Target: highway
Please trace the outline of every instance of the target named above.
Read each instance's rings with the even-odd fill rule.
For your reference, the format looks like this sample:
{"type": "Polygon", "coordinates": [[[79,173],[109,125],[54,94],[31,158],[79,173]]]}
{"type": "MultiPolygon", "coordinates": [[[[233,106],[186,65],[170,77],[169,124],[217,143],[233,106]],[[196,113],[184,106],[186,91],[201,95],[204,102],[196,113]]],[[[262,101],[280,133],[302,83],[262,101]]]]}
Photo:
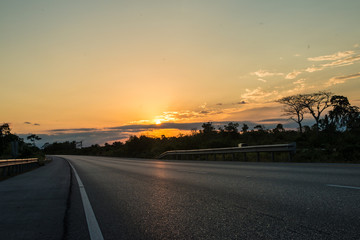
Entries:
{"type": "Polygon", "coordinates": [[[77,181],[81,178],[81,188],[85,191],[102,235],[104,239],[360,239],[360,166],[348,164],[249,163],[236,162],[164,161],[153,160],[78,156],[56,156],[53,162],[68,160],[76,170],[79,177],[76,181],[76,172],[72,173],[70,204],[67,213],[66,239],[84,239],[89,237],[81,196],[77,181]]]}

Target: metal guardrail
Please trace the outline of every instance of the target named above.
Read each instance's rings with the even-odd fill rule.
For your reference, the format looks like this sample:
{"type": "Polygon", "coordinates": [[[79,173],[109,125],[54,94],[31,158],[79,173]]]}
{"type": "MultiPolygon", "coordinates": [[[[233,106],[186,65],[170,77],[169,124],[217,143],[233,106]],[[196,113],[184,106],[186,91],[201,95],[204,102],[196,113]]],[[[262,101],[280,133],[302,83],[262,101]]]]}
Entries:
{"type": "Polygon", "coordinates": [[[5,166],[17,165],[22,164],[30,163],[34,162],[38,162],[38,159],[36,158],[29,158],[25,159],[4,159],[0,160],[0,167],[5,166]]]}
{"type": "Polygon", "coordinates": [[[37,158],[29,158],[25,159],[4,159],[0,160],[0,180],[5,179],[12,176],[28,171],[39,166],[39,163],[37,158]]]}
{"type": "Polygon", "coordinates": [[[175,159],[182,159],[182,156],[187,156],[187,158],[194,158],[194,156],[205,155],[208,161],[210,155],[215,155],[220,154],[223,156],[223,160],[225,160],[225,154],[231,154],[233,159],[235,159],[235,154],[243,153],[244,157],[244,160],[246,160],[246,153],[257,153],[257,161],[260,161],[260,152],[270,152],[273,162],[275,159],[275,152],[287,152],[289,155],[289,160],[291,160],[296,151],[296,143],[291,143],[289,144],[262,145],[250,146],[239,147],[221,148],[203,149],[185,150],[174,150],[165,152],[159,155],[157,158],[160,159],[172,157],[175,157],[175,159]]]}

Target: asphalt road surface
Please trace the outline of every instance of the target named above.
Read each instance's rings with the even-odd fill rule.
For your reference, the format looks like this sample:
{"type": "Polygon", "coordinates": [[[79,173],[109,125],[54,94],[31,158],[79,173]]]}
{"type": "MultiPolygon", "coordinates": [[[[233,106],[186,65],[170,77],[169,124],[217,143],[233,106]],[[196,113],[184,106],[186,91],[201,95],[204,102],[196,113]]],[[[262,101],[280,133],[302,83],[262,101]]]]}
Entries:
{"type": "MultiPolygon", "coordinates": [[[[69,160],[76,170],[81,179],[104,239],[360,239],[360,165],[328,164],[263,163],[173,161],[165,161],[81,156],[60,156],[53,160],[59,161],[63,158],[69,160]]],[[[77,234],[77,226],[82,226],[84,219],[78,188],[74,187],[72,204],[68,216],[68,238],[84,238],[80,230],[77,234]]],[[[75,179],[72,184],[77,186],[75,179]]]]}

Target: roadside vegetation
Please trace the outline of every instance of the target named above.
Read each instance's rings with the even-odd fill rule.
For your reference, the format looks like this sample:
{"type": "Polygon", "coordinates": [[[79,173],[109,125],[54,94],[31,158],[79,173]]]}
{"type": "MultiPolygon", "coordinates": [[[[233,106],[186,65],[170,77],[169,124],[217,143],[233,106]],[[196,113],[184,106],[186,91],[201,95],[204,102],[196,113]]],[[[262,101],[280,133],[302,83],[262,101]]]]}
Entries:
{"type": "MultiPolygon", "coordinates": [[[[178,150],[227,147],[236,147],[240,142],[249,145],[275,144],[297,142],[297,152],[294,160],[298,162],[343,162],[360,163],[360,115],[359,108],[351,105],[346,97],[335,95],[329,92],[316,92],[318,93],[293,95],[277,100],[284,105],[284,114],[297,123],[299,127],[295,130],[285,130],[282,124],[278,124],[274,129],[266,129],[263,125],[258,125],[251,129],[244,123],[231,122],[216,129],[212,122],[202,123],[202,129],[198,131],[194,130],[191,135],[180,135],[176,137],[168,137],[164,136],[157,138],[146,136],[132,136],[125,142],[116,142],[102,146],[96,144],[89,147],[77,148],[76,141],[46,144],[43,151],[47,154],[74,154],[104,156],[148,158],[153,158],[168,150],[178,150]],[[312,126],[303,126],[302,122],[305,115],[311,116],[316,123],[312,126]]],[[[253,161],[250,157],[247,161],[253,161]]]]}
{"type": "Polygon", "coordinates": [[[23,139],[16,135],[11,133],[11,129],[9,123],[5,123],[0,126],[0,159],[23,158],[38,158],[41,162],[45,157],[44,152],[39,149],[35,144],[35,140],[40,140],[40,138],[34,134],[30,135],[27,139],[31,140],[33,144],[25,143],[23,139]]]}
{"type": "MultiPolygon", "coordinates": [[[[240,142],[249,145],[257,145],[287,143],[297,142],[297,151],[294,160],[298,162],[341,162],[360,163],[360,114],[359,107],[351,105],[346,97],[333,94],[329,92],[319,92],[310,94],[302,94],[285,97],[278,100],[284,106],[283,113],[299,125],[297,130],[286,130],[280,122],[274,129],[267,129],[261,125],[257,125],[250,129],[246,123],[231,122],[216,129],[212,122],[202,123],[202,130],[193,130],[190,135],[180,135],[176,137],[170,137],[162,136],[158,138],[146,136],[132,136],[125,142],[116,142],[102,146],[96,144],[89,147],[79,148],[75,141],[46,143],[41,150],[34,143],[41,139],[33,133],[26,138],[33,143],[25,143],[23,139],[12,133],[9,124],[5,123],[0,126],[0,158],[21,158],[36,157],[44,160],[45,154],[71,154],[103,156],[147,158],[153,158],[166,151],[173,150],[202,149],[207,148],[236,147],[240,142]],[[314,118],[315,125],[311,126],[303,126],[302,122],[306,115],[314,118]]],[[[286,161],[287,157],[281,158],[277,161],[286,161]]],[[[250,156],[247,161],[255,160],[250,156]]],[[[261,158],[266,161],[267,157],[261,158]]]]}

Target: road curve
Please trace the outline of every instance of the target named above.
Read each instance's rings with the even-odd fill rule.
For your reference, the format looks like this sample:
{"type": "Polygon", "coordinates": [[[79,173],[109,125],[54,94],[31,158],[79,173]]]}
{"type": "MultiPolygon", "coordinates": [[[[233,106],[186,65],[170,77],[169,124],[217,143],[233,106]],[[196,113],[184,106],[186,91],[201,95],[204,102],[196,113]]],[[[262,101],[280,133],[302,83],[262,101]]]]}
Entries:
{"type": "Polygon", "coordinates": [[[67,160],[73,165],[82,181],[102,233],[105,239],[360,239],[360,165],[328,164],[259,163],[223,162],[168,161],[80,156],[57,156],[67,160]]]}

